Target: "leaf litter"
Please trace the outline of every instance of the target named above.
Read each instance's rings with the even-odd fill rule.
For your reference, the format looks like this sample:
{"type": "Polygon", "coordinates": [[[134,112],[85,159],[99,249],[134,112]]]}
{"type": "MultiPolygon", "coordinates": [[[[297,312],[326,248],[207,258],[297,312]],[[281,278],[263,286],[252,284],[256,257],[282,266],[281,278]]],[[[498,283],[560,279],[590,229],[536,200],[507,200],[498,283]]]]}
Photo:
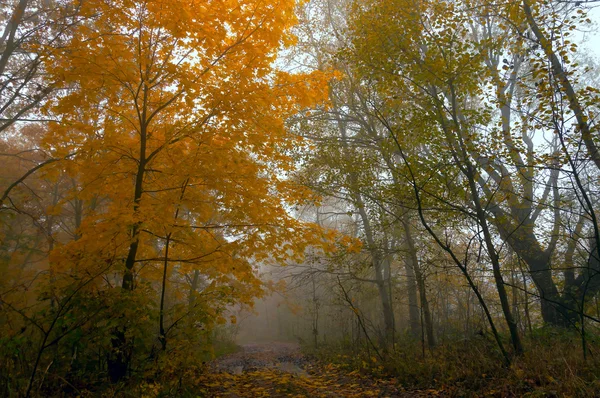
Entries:
{"type": "Polygon", "coordinates": [[[432,396],[431,391],[404,391],[396,385],[394,379],[378,379],[343,369],[336,365],[319,363],[305,356],[301,353],[298,345],[290,343],[267,343],[263,344],[244,344],[241,351],[220,358],[211,364],[212,371],[202,376],[200,383],[203,387],[200,396],[232,398],[277,397],[406,397],[432,396]]]}

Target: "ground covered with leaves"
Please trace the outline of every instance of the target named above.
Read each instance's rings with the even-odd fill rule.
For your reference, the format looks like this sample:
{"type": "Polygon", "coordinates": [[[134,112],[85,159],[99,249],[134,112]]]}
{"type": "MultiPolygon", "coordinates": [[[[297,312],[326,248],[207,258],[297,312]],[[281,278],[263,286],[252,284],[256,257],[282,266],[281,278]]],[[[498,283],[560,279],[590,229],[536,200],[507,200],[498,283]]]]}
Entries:
{"type": "MultiPolygon", "coordinates": [[[[208,397],[238,398],[271,397],[478,397],[600,397],[600,352],[596,343],[589,345],[589,356],[585,360],[577,349],[577,336],[545,330],[536,331],[535,339],[527,339],[529,350],[519,357],[513,357],[510,365],[502,364],[500,353],[494,352],[494,343],[482,337],[462,342],[441,343],[432,349],[423,350],[414,344],[395,344],[392,351],[377,352],[352,344],[319,345],[318,349],[307,347],[300,348],[297,344],[275,342],[236,346],[232,343],[213,352],[217,359],[205,362],[197,361],[182,365],[167,361],[160,362],[160,371],[132,377],[125,383],[114,385],[76,390],[77,395],[83,397],[203,398],[208,397]]],[[[42,396],[74,396],[73,391],[46,395],[42,396]]]]}
{"type": "Polygon", "coordinates": [[[423,350],[419,344],[405,341],[394,345],[382,361],[365,349],[349,343],[340,343],[321,347],[311,351],[320,363],[328,363],[343,372],[360,372],[365,378],[386,379],[392,377],[398,388],[409,396],[474,397],[600,397],[600,344],[594,339],[589,340],[587,360],[582,355],[578,334],[552,328],[540,328],[524,340],[528,348],[522,356],[512,356],[510,365],[504,364],[494,342],[487,336],[479,336],[469,339],[440,342],[436,347],[423,350]]]}
{"type": "Polygon", "coordinates": [[[427,391],[407,392],[397,387],[394,379],[379,379],[372,376],[366,376],[357,371],[350,371],[334,364],[323,364],[308,358],[301,353],[297,345],[288,343],[244,344],[241,351],[222,357],[214,363],[212,372],[205,375],[202,380],[203,387],[199,394],[208,397],[350,397],[396,397],[423,396],[430,395],[427,391]]]}

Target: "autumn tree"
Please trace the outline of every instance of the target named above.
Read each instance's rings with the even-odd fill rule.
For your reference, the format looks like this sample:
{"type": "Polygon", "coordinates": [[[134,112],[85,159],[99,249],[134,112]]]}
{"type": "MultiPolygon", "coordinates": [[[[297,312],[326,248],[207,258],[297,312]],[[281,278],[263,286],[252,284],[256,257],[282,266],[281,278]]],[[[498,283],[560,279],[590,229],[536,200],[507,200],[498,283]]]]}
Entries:
{"type": "MultiPolygon", "coordinates": [[[[200,324],[205,331],[223,320],[224,311],[234,303],[252,304],[252,299],[263,291],[254,266],[263,261],[277,262],[302,255],[308,243],[321,244],[321,234],[310,225],[293,220],[285,207],[308,199],[308,191],[285,178],[295,166],[288,153],[300,140],[288,134],[284,121],[292,115],[325,100],[327,75],[323,73],[291,74],[273,67],[279,48],[293,43],[294,1],[197,3],[164,1],[93,1],[76,4],[78,17],[86,22],[73,25],[72,35],[50,50],[51,65],[45,65],[44,86],[56,88],[56,96],[44,106],[43,116],[51,120],[40,147],[53,159],[68,159],[44,168],[44,178],[62,184],[55,202],[44,210],[57,219],[75,213],[70,235],[56,241],[50,251],[50,265],[34,285],[53,298],[50,303],[64,303],[55,318],[73,320],[63,329],[73,333],[73,350],[86,338],[81,320],[96,327],[92,335],[99,350],[109,351],[108,372],[113,382],[124,378],[139,352],[154,356],[156,342],[163,351],[173,346],[174,336],[192,348],[198,342],[182,329],[200,324]],[[90,317],[84,308],[97,309],[90,317]]],[[[44,334],[27,389],[30,393],[38,369],[45,361],[49,341],[63,342],[42,327],[44,334]]],[[[47,236],[56,237],[57,225],[52,226],[47,236]]],[[[94,354],[82,348],[77,358],[94,354]]]]}
{"type": "MultiPolygon", "coordinates": [[[[530,58],[534,44],[527,42],[527,29],[521,9],[515,4],[490,5],[483,2],[480,7],[471,8],[466,4],[438,5],[426,3],[412,3],[406,6],[377,3],[371,7],[380,11],[369,14],[369,6],[357,7],[357,13],[365,15],[365,21],[356,21],[358,27],[392,14],[390,6],[401,15],[395,25],[409,34],[402,37],[393,33],[393,25],[366,33],[355,43],[365,51],[361,54],[365,68],[381,77],[380,89],[391,103],[405,101],[402,109],[390,119],[393,128],[401,121],[400,111],[427,113],[437,124],[427,128],[445,137],[439,146],[463,172],[465,188],[471,192],[473,208],[482,227],[489,253],[493,253],[494,235],[506,240],[528,265],[541,297],[542,312],[545,320],[552,324],[572,324],[575,307],[559,291],[552,275],[551,259],[561,232],[558,179],[561,163],[557,138],[541,145],[532,137],[541,135],[542,124],[530,124],[536,117],[527,111],[531,107],[551,103],[538,100],[527,87],[534,85],[524,71],[539,66],[530,58]],[[538,237],[539,231],[548,231],[547,248],[538,237]],[[544,218],[551,218],[554,227],[545,229],[544,218]],[[520,112],[519,119],[510,116],[515,107],[520,112]],[[511,26],[503,23],[508,19],[515,20],[511,26]],[[374,48],[381,48],[378,59],[374,48]],[[391,41],[383,36],[398,38],[391,41]]],[[[502,291],[502,274],[497,272],[498,290],[502,291]]],[[[414,123],[422,123],[418,117],[411,116],[414,123]]],[[[593,231],[595,223],[592,216],[589,224],[593,231]]],[[[587,284],[583,275],[577,283],[587,284]]],[[[507,314],[509,309],[506,301],[504,307],[507,314]]]]}

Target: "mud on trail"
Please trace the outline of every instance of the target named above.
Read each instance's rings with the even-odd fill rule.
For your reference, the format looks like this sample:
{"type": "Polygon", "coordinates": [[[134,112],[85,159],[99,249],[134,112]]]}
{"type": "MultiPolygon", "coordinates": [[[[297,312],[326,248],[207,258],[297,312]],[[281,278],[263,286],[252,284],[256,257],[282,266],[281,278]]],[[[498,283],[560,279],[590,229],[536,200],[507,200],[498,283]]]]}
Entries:
{"type": "Polygon", "coordinates": [[[400,391],[390,380],[378,380],[360,375],[358,372],[349,372],[338,368],[331,364],[323,365],[309,359],[301,354],[298,344],[274,342],[276,343],[244,344],[239,352],[219,358],[212,365],[212,372],[205,376],[204,389],[199,396],[236,398],[273,397],[407,397],[424,396],[420,394],[400,391]]]}

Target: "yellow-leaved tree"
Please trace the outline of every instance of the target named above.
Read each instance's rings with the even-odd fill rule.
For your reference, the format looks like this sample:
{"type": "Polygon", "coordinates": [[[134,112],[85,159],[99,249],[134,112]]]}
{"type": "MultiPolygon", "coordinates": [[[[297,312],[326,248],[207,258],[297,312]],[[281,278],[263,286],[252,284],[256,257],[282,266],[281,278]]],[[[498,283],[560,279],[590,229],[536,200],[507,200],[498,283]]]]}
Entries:
{"type": "Polygon", "coordinates": [[[132,359],[133,343],[141,322],[154,322],[162,349],[187,315],[197,313],[199,306],[212,315],[204,323],[215,322],[225,305],[235,302],[249,303],[262,289],[252,264],[269,259],[278,260],[303,253],[305,246],[318,239],[317,231],[290,218],[285,206],[306,200],[308,193],[285,179],[285,174],[294,167],[288,153],[298,142],[285,129],[285,119],[326,99],[326,74],[295,75],[273,68],[278,49],[293,42],[289,29],[295,22],[294,0],[272,1],[92,0],[82,3],[80,13],[87,21],[79,26],[71,40],[54,54],[56,61],[47,73],[63,87],[60,97],[45,110],[59,120],[51,124],[43,145],[56,157],[72,156],[53,171],[66,173],[78,182],[68,196],[82,202],[76,239],[55,249],[51,256],[52,275],[103,275],[88,286],[101,290],[120,284],[118,299],[111,304],[109,375],[114,382],[124,377],[132,359]],[[141,312],[150,299],[155,305],[147,318],[141,312]]]}

